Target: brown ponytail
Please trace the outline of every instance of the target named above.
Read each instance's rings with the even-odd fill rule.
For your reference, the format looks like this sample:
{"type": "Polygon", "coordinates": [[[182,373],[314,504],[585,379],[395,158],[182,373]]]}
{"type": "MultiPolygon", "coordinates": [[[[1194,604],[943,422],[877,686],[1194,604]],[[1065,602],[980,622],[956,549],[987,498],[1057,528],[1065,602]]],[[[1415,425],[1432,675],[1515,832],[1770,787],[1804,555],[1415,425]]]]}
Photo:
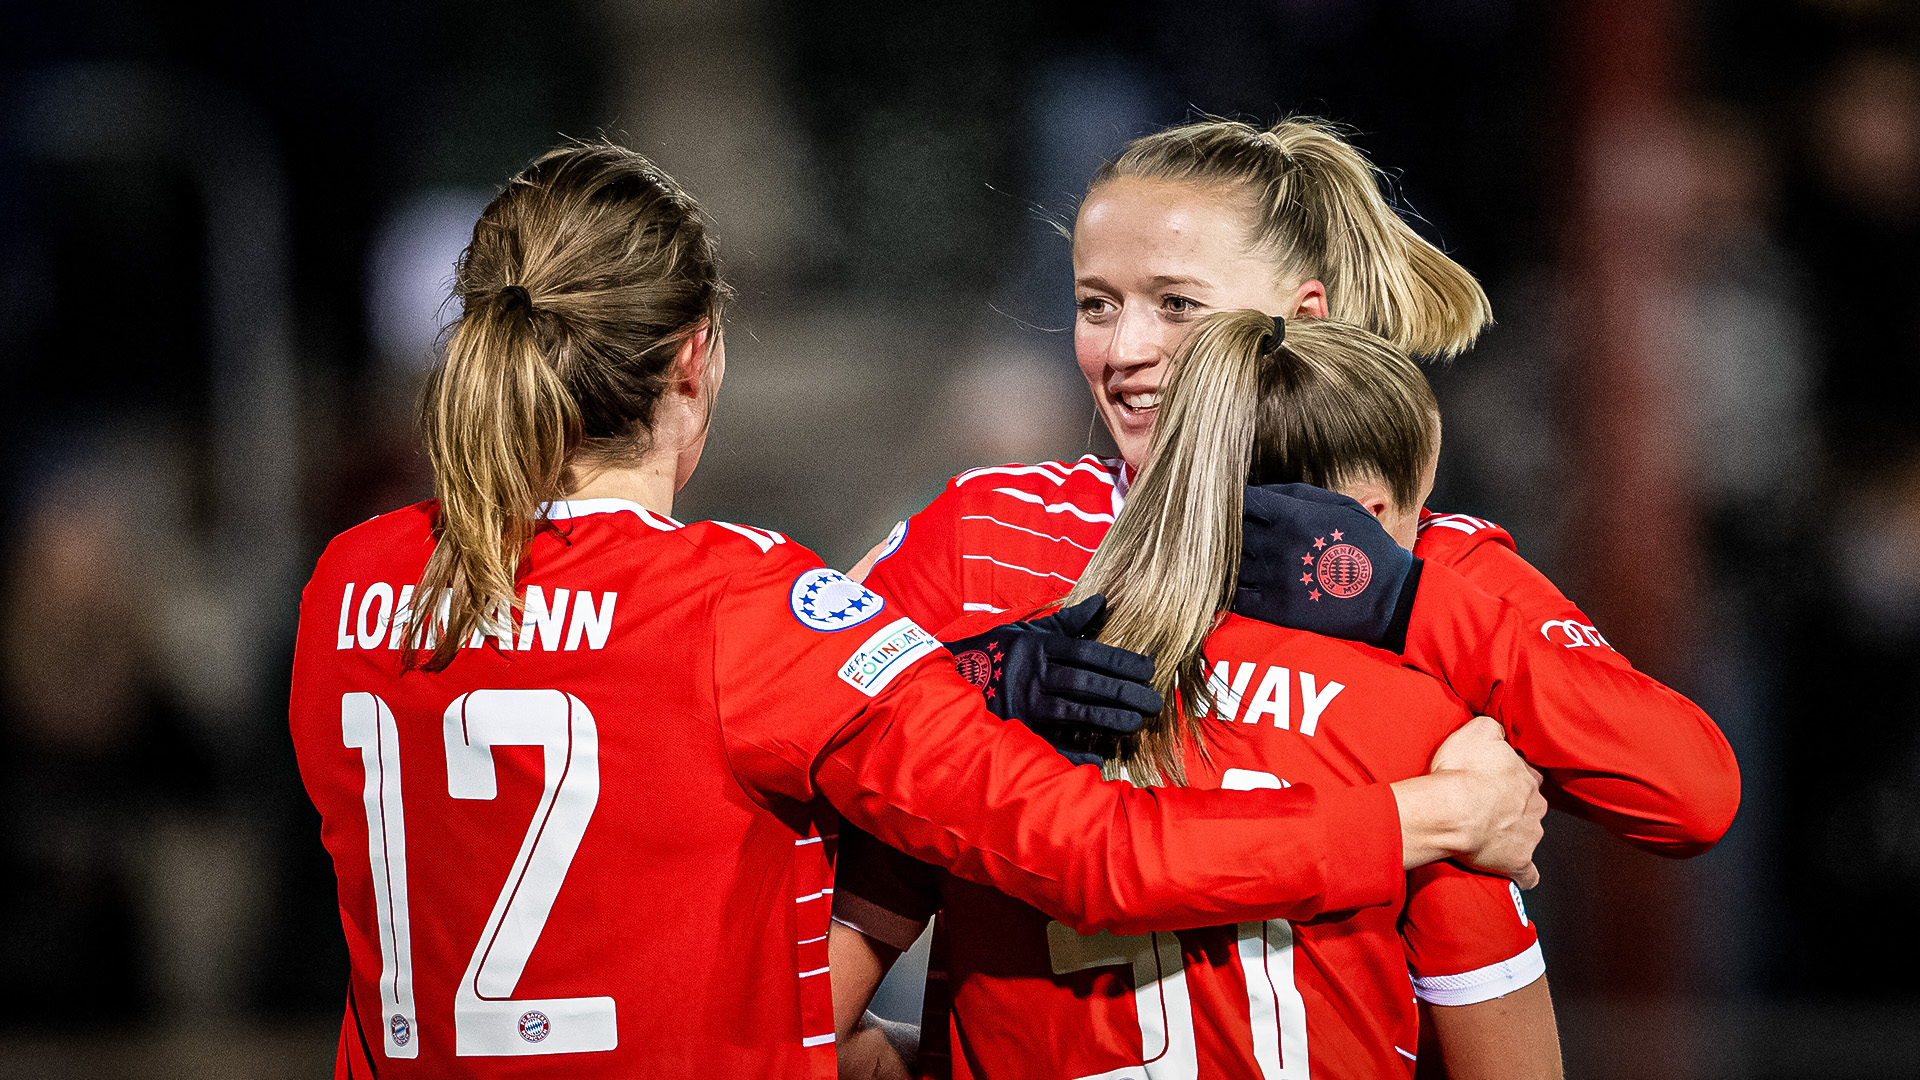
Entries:
{"type": "Polygon", "coordinates": [[[1119,158],[1100,169],[1092,186],[1117,178],[1167,179],[1250,190],[1254,198],[1256,247],[1274,253],[1280,278],[1300,282],[1318,278],[1327,288],[1330,317],[1369,329],[1411,355],[1451,357],[1468,348],[1493,316],[1485,293],[1473,276],[1412,230],[1384,200],[1379,171],[1327,123],[1295,117],[1263,130],[1242,122],[1214,119],[1174,127],[1133,141],[1119,158]]]}
{"type": "Polygon", "coordinates": [[[672,362],[682,342],[705,326],[717,335],[722,306],[728,296],[705,217],[690,196],[644,157],[609,143],[571,145],[551,151],[510,181],[483,213],[456,271],[455,289],[462,313],[449,329],[443,356],[429,380],[420,415],[437,494],[436,545],[409,606],[403,664],[414,667],[421,649],[432,649],[426,670],[442,670],[475,633],[501,631],[516,615],[515,582],[521,556],[541,522],[542,508],[567,490],[570,469],[633,458],[647,449],[654,407],[672,383],[672,362]]]}

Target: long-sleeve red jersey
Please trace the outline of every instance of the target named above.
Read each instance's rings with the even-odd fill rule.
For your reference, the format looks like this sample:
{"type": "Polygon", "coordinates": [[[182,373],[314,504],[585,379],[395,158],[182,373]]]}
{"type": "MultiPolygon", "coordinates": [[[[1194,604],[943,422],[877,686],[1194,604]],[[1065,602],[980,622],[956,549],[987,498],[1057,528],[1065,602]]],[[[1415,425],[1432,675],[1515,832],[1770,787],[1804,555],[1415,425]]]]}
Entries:
{"type": "MultiPolygon", "coordinates": [[[[1425,515],[1415,553],[1426,563],[1403,661],[1448,683],[1469,705],[1501,721],[1514,748],[1548,776],[1552,803],[1594,821],[1637,846],[1670,856],[1691,856],[1711,848],[1730,825],[1739,797],[1738,765],[1718,727],[1695,704],[1632,667],[1546,578],[1519,557],[1505,529],[1464,515],[1425,515]]],[[[931,504],[895,529],[866,580],[935,631],[973,612],[1023,614],[1061,597],[1078,577],[1118,513],[1133,475],[1124,462],[1088,456],[1075,461],[982,468],[958,475],[931,504]]]]}
{"type": "MultiPolygon", "coordinates": [[[[1438,863],[1410,874],[1406,902],[1293,923],[1278,920],[1141,935],[1080,935],[1011,897],[937,871],[850,830],[837,867],[836,919],[896,948],[910,945],[932,913],[940,912],[934,950],[942,959],[939,993],[930,985],[918,1071],[930,1080],[1039,1080],[1058,1077],[1138,1077],[1146,1080],[1410,1077],[1417,1047],[1415,998],[1456,1006],[1489,1000],[1528,985],[1545,971],[1536,935],[1512,882],[1438,863]]],[[[1325,787],[1419,776],[1442,741],[1472,715],[1442,685],[1378,649],[1230,616],[1205,643],[1216,708],[1202,722],[1206,752],[1189,742],[1185,758],[1188,782],[1197,787],[1255,788],[1307,783],[1325,787]]]]}
{"type": "Polygon", "coordinates": [[[387,514],[335,538],[304,591],[290,702],[292,740],[335,870],[351,975],[336,1072],[348,1076],[832,1076],[832,1026],[825,967],[835,810],[893,846],[1026,901],[1078,929],[1135,932],[1156,927],[1287,917],[1391,902],[1401,882],[1398,818],[1390,789],[1154,793],[1099,781],[1096,770],[1070,767],[1022,725],[992,718],[929,635],[890,602],[848,580],[778,533],[716,522],[683,526],[619,499],[556,504],[523,563],[517,611],[497,613],[440,673],[401,670],[400,629],[433,544],[431,503],[387,514]]]}

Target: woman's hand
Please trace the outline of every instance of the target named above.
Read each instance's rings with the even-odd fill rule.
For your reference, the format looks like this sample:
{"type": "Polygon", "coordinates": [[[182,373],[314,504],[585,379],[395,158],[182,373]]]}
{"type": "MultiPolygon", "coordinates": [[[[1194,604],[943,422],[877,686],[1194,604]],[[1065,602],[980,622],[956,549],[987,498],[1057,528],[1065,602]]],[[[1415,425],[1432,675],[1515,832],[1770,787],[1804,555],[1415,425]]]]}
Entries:
{"type": "Polygon", "coordinates": [[[1236,615],[1286,627],[1364,643],[1397,652],[1404,647],[1413,599],[1418,585],[1420,564],[1361,504],[1350,498],[1304,483],[1246,487],[1244,494],[1242,556],[1231,608],[1236,615]]]}
{"type": "Polygon", "coordinates": [[[1475,868],[1513,878],[1522,888],[1532,888],[1540,880],[1531,858],[1543,834],[1542,820],[1548,806],[1540,792],[1540,774],[1528,766],[1505,741],[1499,723],[1479,716],[1452,734],[1433,756],[1428,775],[1392,784],[1401,815],[1404,865],[1409,869],[1443,858],[1455,858],[1475,868]]]}
{"type": "Polygon", "coordinates": [[[1004,719],[1020,719],[1076,764],[1098,763],[1118,752],[1120,737],[1139,731],[1146,718],[1160,712],[1163,698],[1151,683],[1155,664],[1151,658],[1092,640],[1104,619],[1104,598],[1096,595],[1046,617],[1002,625],[982,634],[947,643],[960,674],[982,690],[988,709],[1004,719]]]}

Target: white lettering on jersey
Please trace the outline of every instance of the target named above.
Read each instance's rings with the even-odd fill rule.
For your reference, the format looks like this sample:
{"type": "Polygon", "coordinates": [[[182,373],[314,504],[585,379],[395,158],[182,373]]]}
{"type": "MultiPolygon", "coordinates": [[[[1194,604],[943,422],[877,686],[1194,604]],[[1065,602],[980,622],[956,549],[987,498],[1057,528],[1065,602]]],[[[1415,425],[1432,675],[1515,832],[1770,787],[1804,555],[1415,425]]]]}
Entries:
{"type": "Polygon", "coordinates": [[[1301,670],[1299,677],[1303,708],[1300,729],[1301,734],[1311,736],[1315,734],[1319,719],[1327,706],[1344,688],[1343,684],[1330,680],[1324,689],[1317,691],[1315,675],[1301,670]]]}
{"type": "Polygon", "coordinates": [[[536,631],[544,651],[553,651],[560,646],[569,592],[566,588],[555,589],[553,603],[549,609],[542,587],[530,585],[527,589],[523,605],[521,628],[516,647],[520,652],[532,648],[536,631]]]}
{"type": "Polygon", "coordinates": [[[1246,703],[1245,711],[1241,718],[1244,723],[1258,723],[1263,715],[1273,715],[1276,727],[1287,730],[1290,726],[1290,699],[1289,668],[1270,665],[1263,673],[1259,687],[1252,699],[1246,703]]]}
{"type": "Polygon", "coordinates": [[[599,610],[596,615],[591,592],[578,592],[574,595],[572,616],[564,649],[574,652],[578,648],[583,631],[591,648],[596,650],[604,647],[610,632],[617,593],[611,592],[603,593],[599,610]]]}
{"type": "Polygon", "coordinates": [[[477,648],[484,644],[485,637],[492,636],[504,651],[510,651],[514,648],[513,631],[509,612],[497,601],[476,625],[467,643],[467,647],[477,648]]]}
{"type": "MultiPolygon", "coordinates": [[[[549,592],[539,586],[527,586],[516,635],[511,613],[499,605],[492,609],[464,643],[466,647],[480,647],[490,636],[503,651],[528,651],[537,643],[542,651],[578,651],[583,641],[589,650],[602,650],[610,639],[618,592],[595,593],[556,588],[549,592]]],[[[340,649],[400,649],[403,645],[416,585],[404,584],[396,588],[392,583],[374,582],[366,586],[355,605],[356,583],[348,583],[343,592],[336,645],[340,649]]],[[[449,619],[450,597],[442,594],[439,616],[428,624],[421,647],[432,649],[449,619]]]]}
{"type": "Polygon", "coordinates": [[[1209,688],[1213,696],[1219,717],[1230,722],[1236,718],[1240,705],[1253,673],[1258,665],[1251,662],[1242,662],[1234,673],[1232,683],[1228,683],[1229,662],[1221,661],[1215,664],[1213,672],[1209,679],[1209,688]]]}
{"type": "Polygon", "coordinates": [[[358,646],[363,649],[379,648],[385,636],[392,615],[394,596],[393,586],[385,582],[373,582],[367,589],[359,606],[356,624],[356,637],[358,646]],[[371,610],[376,599],[380,602],[377,610],[371,610]],[[369,613],[374,615],[373,622],[369,622],[369,613]]]}
{"type": "Polygon", "coordinates": [[[875,696],[899,674],[916,660],[939,647],[939,641],[909,618],[900,618],[869,637],[838,671],[839,677],[869,697],[875,696]]]}
{"type": "Polygon", "coordinates": [[[348,583],[345,588],[341,605],[337,635],[337,648],[343,650],[352,649],[355,644],[355,637],[350,628],[352,609],[351,604],[356,583],[348,583]]]}
{"type": "MultiPolygon", "coordinates": [[[[1256,724],[1265,716],[1272,716],[1276,727],[1283,730],[1292,729],[1292,689],[1295,673],[1285,666],[1267,665],[1250,699],[1246,693],[1258,664],[1243,661],[1235,667],[1228,661],[1217,661],[1208,679],[1218,718],[1229,721],[1238,718],[1242,723],[1256,724]],[[1233,682],[1228,682],[1230,668],[1233,682]]],[[[1313,673],[1302,670],[1297,673],[1301,704],[1299,733],[1310,737],[1316,734],[1319,721],[1329,705],[1345,688],[1344,684],[1329,680],[1323,686],[1313,673]]]]}
{"type": "Polygon", "coordinates": [[[410,615],[411,599],[416,586],[412,584],[407,584],[402,586],[391,622],[391,629],[387,645],[388,649],[400,649],[410,615]]]}

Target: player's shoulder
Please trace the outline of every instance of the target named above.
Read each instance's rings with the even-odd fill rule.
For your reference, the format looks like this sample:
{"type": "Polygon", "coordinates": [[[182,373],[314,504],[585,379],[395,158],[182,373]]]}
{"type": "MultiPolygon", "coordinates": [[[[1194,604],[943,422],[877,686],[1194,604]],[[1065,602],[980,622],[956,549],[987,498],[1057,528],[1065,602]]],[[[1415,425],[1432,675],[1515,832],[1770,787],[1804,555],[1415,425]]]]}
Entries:
{"type": "Polygon", "coordinates": [[[980,492],[1002,487],[1010,487],[1025,491],[1075,491],[1110,492],[1117,489],[1123,492],[1131,478],[1130,470],[1123,461],[1089,454],[1073,461],[1053,460],[1030,463],[1012,463],[968,470],[957,475],[949,484],[950,489],[963,489],[980,492]]]}
{"type": "Polygon", "coordinates": [[[1280,626],[1229,613],[1206,640],[1206,657],[1210,664],[1225,660],[1240,662],[1264,662],[1312,672],[1318,677],[1337,679],[1347,686],[1366,686],[1391,690],[1392,700],[1411,704],[1427,693],[1431,699],[1421,703],[1443,708],[1449,701],[1443,684],[1404,664],[1397,654],[1362,643],[1280,626]]]}
{"type": "Polygon", "coordinates": [[[438,507],[437,500],[430,499],[375,516],[336,535],[325,547],[316,570],[316,575],[327,569],[351,567],[369,560],[401,554],[430,553],[434,542],[433,527],[438,507]]]}
{"type": "Polygon", "coordinates": [[[946,491],[947,497],[969,505],[1012,502],[1049,507],[1072,506],[1109,522],[1132,480],[1132,471],[1124,461],[1090,454],[1073,461],[1054,460],[1035,463],[1015,463],[969,470],[953,478],[946,491]]]}
{"type": "Polygon", "coordinates": [[[1422,507],[1419,520],[1415,554],[1425,559],[1446,563],[1454,562],[1480,546],[1491,543],[1512,550],[1517,550],[1513,537],[1507,529],[1484,518],[1458,513],[1435,513],[1422,507]]]}

